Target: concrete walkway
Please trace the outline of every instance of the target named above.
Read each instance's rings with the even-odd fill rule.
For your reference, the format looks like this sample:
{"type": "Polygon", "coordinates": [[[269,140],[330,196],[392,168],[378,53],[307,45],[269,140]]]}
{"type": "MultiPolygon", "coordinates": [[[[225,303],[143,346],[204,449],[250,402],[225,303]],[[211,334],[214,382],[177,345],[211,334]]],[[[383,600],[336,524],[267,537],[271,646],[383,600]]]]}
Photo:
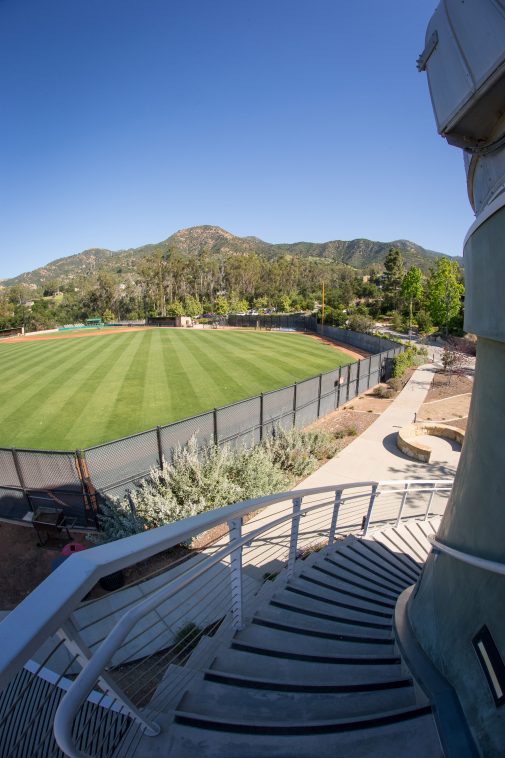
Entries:
{"type": "Polygon", "coordinates": [[[429,389],[436,367],[432,364],[426,364],[416,370],[407,384],[391,404],[368,429],[337,455],[302,482],[297,488],[317,487],[340,482],[348,482],[370,479],[386,480],[393,479],[416,479],[449,478],[454,476],[459,460],[459,447],[446,440],[434,441],[430,439],[430,443],[433,447],[432,461],[428,464],[415,461],[401,453],[396,446],[396,433],[401,427],[413,423],[417,412],[424,401],[429,389]]]}

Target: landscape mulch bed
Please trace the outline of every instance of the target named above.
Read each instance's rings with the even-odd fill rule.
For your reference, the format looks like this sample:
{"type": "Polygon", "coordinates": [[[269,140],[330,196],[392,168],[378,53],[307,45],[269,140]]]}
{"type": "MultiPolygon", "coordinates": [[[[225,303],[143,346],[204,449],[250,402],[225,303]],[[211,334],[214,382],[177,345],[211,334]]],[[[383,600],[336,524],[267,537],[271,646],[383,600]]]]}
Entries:
{"type": "Polygon", "coordinates": [[[454,373],[451,375],[447,374],[443,371],[437,371],[434,375],[432,383],[424,402],[429,402],[467,393],[471,393],[473,388],[473,382],[468,376],[463,373],[454,373]]]}

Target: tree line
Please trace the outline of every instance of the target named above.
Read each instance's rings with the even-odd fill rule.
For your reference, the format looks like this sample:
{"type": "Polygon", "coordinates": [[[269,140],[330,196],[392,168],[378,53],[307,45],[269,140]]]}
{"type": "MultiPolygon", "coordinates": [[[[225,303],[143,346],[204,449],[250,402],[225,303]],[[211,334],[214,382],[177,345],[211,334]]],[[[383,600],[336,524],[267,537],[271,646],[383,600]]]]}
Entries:
{"type": "Polygon", "coordinates": [[[194,317],[209,314],[225,315],[230,312],[244,312],[248,310],[287,312],[321,310],[321,287],[324,280],[326,291],[325,321],[339,326],[353,319],[371,319],[390,313],[396,321],[408,318],[423,331],[433,324],[449,329],[457,327],[457,318],[461,310],[462,276],[457,263],[441,258],[427,277],[415,266],[406,271],[401,252],[391,248],[382,267],[374,266],[360,271],[332,260],[290,256],[282,256],[271,260],[254,254],[213,254],[205,252],[195,256],[184,255],[175,250],[163,255],[157,254],[140,259],[132,271],[99,270],[64,280],[46,281],[38,287],[17,285],[0,289],[0,329],[23,325],[30,331],[83,322],[86,318],[101,317],[106,321],[138,320],[150,315],[186,315],[194,317]]]}

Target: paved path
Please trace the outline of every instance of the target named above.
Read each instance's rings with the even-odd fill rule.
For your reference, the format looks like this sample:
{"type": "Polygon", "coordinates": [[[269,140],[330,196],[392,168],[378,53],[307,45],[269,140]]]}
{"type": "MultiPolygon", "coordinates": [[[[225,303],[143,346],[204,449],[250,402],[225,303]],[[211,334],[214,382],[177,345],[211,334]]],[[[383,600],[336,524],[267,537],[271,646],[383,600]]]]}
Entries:
{"type": "Polygon", "coordinates": [[[386,410],[377,419],[370,427],[334,458],[320,468],[301,483],[298,488],[316,487],[334,483],[357,481],[365,479],[378,479],[382,480],[414,478],[445,478],[454,476],[459,458],[459,446],[456,450],[449,442],[442,441],[442,445],[433,446],[433,461],[427,464],[412,460],[398,450],[395,439],[398,429],[413,422],[415,415],[425,400],[436,367],[430,363],[417,369],[405,387],[386,410]]]}

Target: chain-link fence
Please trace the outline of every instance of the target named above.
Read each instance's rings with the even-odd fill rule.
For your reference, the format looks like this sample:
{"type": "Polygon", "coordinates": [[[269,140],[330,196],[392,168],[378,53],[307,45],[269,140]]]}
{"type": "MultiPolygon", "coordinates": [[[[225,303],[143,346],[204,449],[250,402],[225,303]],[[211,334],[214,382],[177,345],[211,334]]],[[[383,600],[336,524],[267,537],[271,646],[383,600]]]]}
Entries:
{"type": "MultiPolygon", "coordinates": [[[[40,505],[49,504],[60,508],[82,528],[94,528],[101,499],[106,496],[122,497],[154,468],[160,468],[164,460],[170,465],[175,450],[194,438],[200,450],[213,443],[234,447],[251,447],[272,433],[275,428],[301,428],[324,416],[390,376],[393,357],[404,349],[401,345],[369,335],[360,335],[328,326],[324,335],[348,344],[360,343],[360,347],[376,353],[370,356],[303,381],[192,417],[81,451],[69,452],[0,449],[0,518],[18,521],[30,521],[40,505]]],[[[263,328],[315,328],[315,318],[296,316],[252,317],[242,316],[229,317],[229,323],[236,321],[236,325],[249,326],[249,319],[263,319],[264,325],[274,320],[277,325],[263,328]]]]}

